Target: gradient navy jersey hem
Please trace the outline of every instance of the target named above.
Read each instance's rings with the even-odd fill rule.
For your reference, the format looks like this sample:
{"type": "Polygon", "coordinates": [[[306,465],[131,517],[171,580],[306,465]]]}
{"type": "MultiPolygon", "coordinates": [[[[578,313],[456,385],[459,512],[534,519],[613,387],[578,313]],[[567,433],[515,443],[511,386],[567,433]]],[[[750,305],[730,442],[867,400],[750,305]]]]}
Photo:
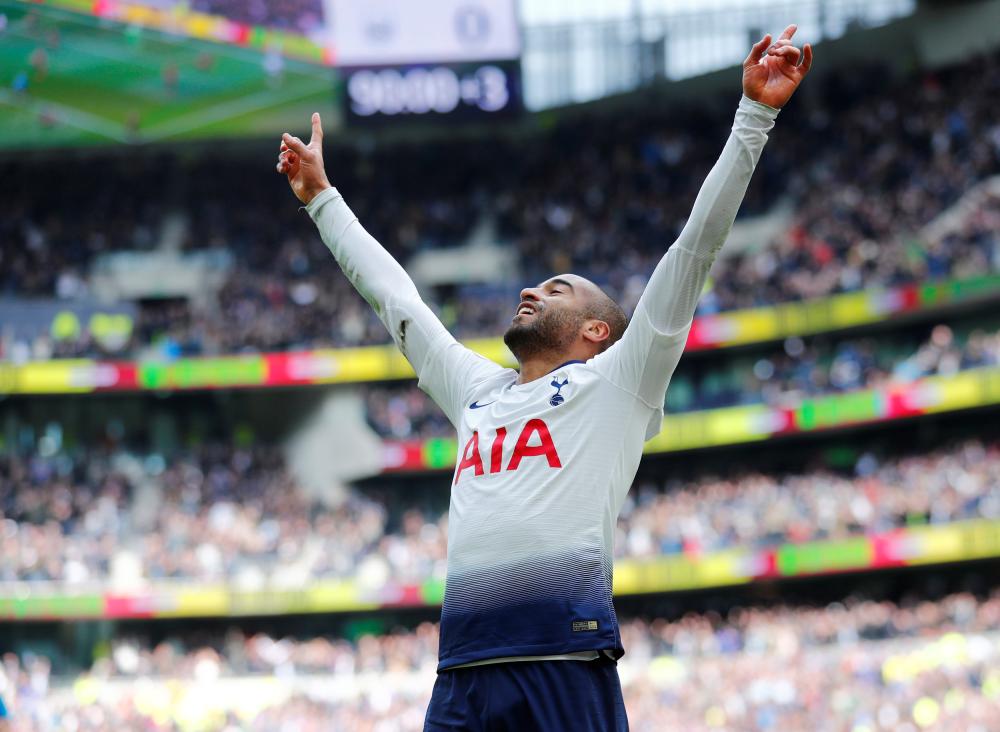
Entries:
{"type": "Polygon", "coordinates": [[[487,610],[457,612],[447,607],[442,611],[438,671],[455,666],[496,658],[557,655],[587,651],[608,651],[618,659],[624,652],[616,618],[609,599],[601,599],[604,589],[591,590],[594,600],[588,601],[547,600],[495,607],[487,610]]]}

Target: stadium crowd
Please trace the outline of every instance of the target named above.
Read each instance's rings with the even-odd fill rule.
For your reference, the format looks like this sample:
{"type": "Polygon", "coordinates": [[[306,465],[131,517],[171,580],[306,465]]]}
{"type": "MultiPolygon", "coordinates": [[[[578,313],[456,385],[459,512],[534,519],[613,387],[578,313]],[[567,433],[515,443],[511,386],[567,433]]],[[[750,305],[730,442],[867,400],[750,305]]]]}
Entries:
{"type": "MultiPolygon", "coordinates": [[[[925,341],[897,335],[805,343],[800,337],[786,340],[782,350],[760,357],[739,356],[708,362],[683,359],[671,379],[665,404],[668,413],[750,404],[764,404],[776,407],[794,405],[804,398],[884,386],[889,383],[907,383],[926,376],[953,374],[963,369],[1000,365],[1000,329],[980,328],[957,330],[941,323],[930,330],[925,341]]],[[[414,384],[394,386],[382,385],[365,388],[367,422],[375,432],[385,439],[419,439],[454,435],[454,430],[436,404],[414,384]]]]}
{"type": "Polygon", "coordinates": [[[663,485],[639,483],[630,493],[620,514],[615,550],[619,557],[636,557],[683,552],[693,554],[736,546],[766,546],[788,541],[837,538],[890,531],[901,526],[942,523],[972,517],[1000,518],[1000,454],[996,446],[968,443],[954,449],[881,462],[869,453],[858,459],[852,476],[821,469],[805,473],[779,476],[748,472],[731,477],[708,477],[694,481],[667,480],[663,485]]]}
{"type": "MultiPolygon", "coordinates": [[[[391,495],[353,489],[336,506],[306,496],[283,467],[278,450],[229,448],[219,445],[166,460],[159,456],[85,455],[80,458],[7,455],[0,459],[0,582],[51,581],[78,586],[112,582],[121,587],[153,580],[229,581],[241,586],[298,586],[311,579],[354,576],[379,584],[391,579],[414,582],[445,575],[447,539],[446,492],[400,511],[391,495]]],[[[981,518],[1000,519],[1000,445],[970,442],[931,453],[880,458],[869,452],[859,456],[852,472],[818,468],[803,473],[769,474],[742,471],[689,480],[667,477],[661,480],[639,479],[625,501],[615,535],[618,558],[704,552],[735,546],[764,547],[787,541],[836,538],[889,531],[900,526],[981,518]]]]}
{"type": "MultiPolygon", "coordinates": [[[[330,149],[327,163],[365,225],[403,261],[420,250],[463,243],[480,221],[493,221],[497,239],[515,247],[521,260],[516,282],[493,288],[459,286],[442,302],[442,318],[460,337],[497,333],[508,323],[519,286],[570,269],[602,282],[630,310],[655,262],[683,224],[702,176],[716,157],[731,118],[731,99],[682,114],[672,105],[598,121],[590,116],[561,120],[553,130],[518,140],[461,141],[330,149]]],[[[921,229],[979,181],[1000,172],[1000,129],[990,104],[1000,88],[1000,60],[992,55],[959,67],[907,78],[886,89],[883,74],[858,73],[827,80],[809,106],[786,109],[743,208],[748,214],[768,211],[779,198],[791,198],[795,212],[791,226],[765,247],[736,252],[720,261],[700,309],[705,313],[840,292],[1000,271],[999,202],[991,197],[961,227],[924,242],[921,229]]],[[[387,336],[366,304],[340,275],[309,220],[289,199],[286,183],[258,159],[210,152],[187,156],[159,151],[101,160],[112,186],[92,185],[92,157],[64,158],[59,180],[37,175],[30,161],[11,160],[0,187],[0,295],[85,297],[94,257],[119,250],[150,250],[159,244],[164,223],[179,212],[188,222],[181,250],[224,249],[236,262],[220,292],[200,303],[146,304],[131,341],[118,353],[209,354],[387,342],[387,336]]],[[[61,355],[101,355],[101,345],[85,335],[61,346],[61,355]]],[[[43,356],[53,353],[45,337],[27,349],[43,356]]]]}
{"type": "MultiPolygon", "coordinates": [[[[964,592],[931,601],[890,602],[854,599],[825,606],[735,606],[725,615],[692,612],[677,620],[632,618],[621,623],[626,653],[619,665],[632,729],[639,731],[720,729],[841,731],[934,729],[976,732],[991,730],[1000,693],[1000,594],[982,598],[964,592]]],[[[437,626],[426,622],[414,630],[362,636],[353,641],[324,638],[276,638],[263,634],[247,636],[235,630],[207,645],[168,640],[151,647],[142,640],[120,639],[87,671],[75,677],[53,676],[49,659],[31,654],[4,656],[0,669],[0,686],[6,686],[20,732],[195,729],[206,730],[342,729],[393,732],[420,730],[436,664],[437,626]],[[222,694],[227,678],[242,695],[222,694]]]]}

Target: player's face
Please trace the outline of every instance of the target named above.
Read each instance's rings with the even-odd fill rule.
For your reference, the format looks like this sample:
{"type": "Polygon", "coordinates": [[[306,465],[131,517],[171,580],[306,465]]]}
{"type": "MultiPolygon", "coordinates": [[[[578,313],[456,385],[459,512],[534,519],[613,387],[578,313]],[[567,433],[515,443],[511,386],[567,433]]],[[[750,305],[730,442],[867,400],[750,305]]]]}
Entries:
{"type": "Polygon", "coordinates": [[[562,275],[548,280],[533,288],[526,288],[520,292],[521,300],[512,319],[512,324],[526,324],[541,317],[551,309],[579,309],[577,288],[572,281],[573,275],[562,275]]]}
{"type": "Polygon", "coordinates": [[[535,287],[522,289],[520,301],[504,337],[505,342],[518,359],[524,358],[551,350],[558,351],[567,348],[578,338],[586,318],[585,313],[588,297],[593,296],[589,289],[595,287],[589,281],[575,275],[561,275],[550,279],[535,287]]]}

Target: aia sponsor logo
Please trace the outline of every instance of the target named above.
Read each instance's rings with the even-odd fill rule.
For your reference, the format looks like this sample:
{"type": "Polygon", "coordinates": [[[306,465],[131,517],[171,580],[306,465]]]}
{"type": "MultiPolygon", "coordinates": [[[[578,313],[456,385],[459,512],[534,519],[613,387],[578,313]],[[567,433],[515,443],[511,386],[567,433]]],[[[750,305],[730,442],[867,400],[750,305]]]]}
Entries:
{"type": "MultiPolygon", "coordinates": [[[[544,457],[550,468],[562,468],[561,461],[546,423],[540,419],[531,419],[526,422],[516,440],[510,458],[504,467],[504,448],[508,433],[507,427],[500,427],[495,430],[488,454],[488,465],[490,474],[517,470],[525,458],[544,457]]],[[[480,434],[475,430],[463,450],[461,459],[457,467],[453,485],[457,485],[464,471],[471,469],[474,477],[483,476],[487,469],[480,451],[480,434]]]]}

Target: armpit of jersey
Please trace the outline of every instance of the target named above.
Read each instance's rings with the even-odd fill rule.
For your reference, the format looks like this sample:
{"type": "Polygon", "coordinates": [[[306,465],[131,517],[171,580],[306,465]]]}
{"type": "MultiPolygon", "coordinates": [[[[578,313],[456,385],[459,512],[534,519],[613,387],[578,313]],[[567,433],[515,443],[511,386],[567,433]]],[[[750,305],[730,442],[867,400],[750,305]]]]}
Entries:
{"type": "MultiPolygon", "coordinates": [[[[610,383],[634,397],[650,410],[662,414],[666,391],[671,377],[683,353],[689,332],[690,324],[678,332],[671,334],[662,333],[653,326],[644,310],[637,309],[625,337],[590,362],[593,369],[610,383]]],[[[647,433],[646,440],[654,436],[655,432],[651,435],[647,433]]]]}
{"type": "Polygon", "coordinates": [[[490,360],[470,350],[449,336],[438,339],[430,345],[418,373],[418,386],[428,394],[445,413],[456,429],[461,421],[463,412],[474,402],[476,395],[483,393],[484,385],[496,383],[508,383],[516,378],[516,372],[502,367],[490,360]]]}

